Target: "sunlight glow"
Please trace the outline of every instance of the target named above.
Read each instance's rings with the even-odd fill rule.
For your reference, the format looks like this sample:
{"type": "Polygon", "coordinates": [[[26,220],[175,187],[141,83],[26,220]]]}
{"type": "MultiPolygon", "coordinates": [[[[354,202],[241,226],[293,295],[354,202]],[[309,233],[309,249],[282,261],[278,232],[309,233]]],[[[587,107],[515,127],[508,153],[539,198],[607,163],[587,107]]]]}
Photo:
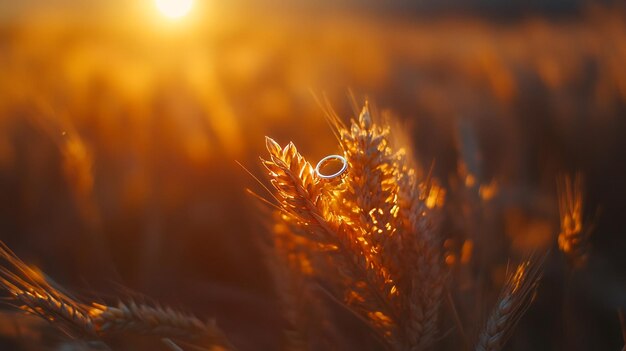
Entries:
{"type": "Polygon", "coordinates": [[[167,17],[174,19],[180,18],[188,14],[191,9],[193,4],[193,0],[155,0],[155,4],[160,12],[167,17]]]}

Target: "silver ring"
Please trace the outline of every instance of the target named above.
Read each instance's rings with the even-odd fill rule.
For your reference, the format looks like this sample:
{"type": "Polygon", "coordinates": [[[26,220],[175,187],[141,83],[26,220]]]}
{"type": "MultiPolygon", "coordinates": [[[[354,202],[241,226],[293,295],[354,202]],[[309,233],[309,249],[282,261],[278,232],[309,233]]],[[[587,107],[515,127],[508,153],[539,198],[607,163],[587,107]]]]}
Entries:
{"type": "Polygon", "coordinates": [[[316,166],[315,172],[320,178],[327,179],[331,179],[341,175],[341,174],[345,172],[348,166],[348,163],[345,157],[338,155],[329,155],[320,160],[316,166]],[[342,166],[340,170],[332,174],[327,175],[320,173],[320,168],[326,164],[327,162],[333,160],[339,160],[342,162],[342,166]]]}

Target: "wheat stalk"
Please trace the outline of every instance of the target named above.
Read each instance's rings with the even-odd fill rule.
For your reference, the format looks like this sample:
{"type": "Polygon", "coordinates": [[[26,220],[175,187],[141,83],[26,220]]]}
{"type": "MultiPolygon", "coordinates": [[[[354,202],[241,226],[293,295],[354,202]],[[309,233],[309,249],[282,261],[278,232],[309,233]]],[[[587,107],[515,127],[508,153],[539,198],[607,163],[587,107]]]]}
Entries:
{"type": "Polygon", "coordinates": [[[70,296],[51,284],[40,271],[28,266],[15,255],[7,246],[0,242],[0,286],[10,293],[15,305],[25,311],[43,318],[72,338],[94,340],[125,332],[154,335],[164,337],[197,339],[210,345],[216,345],[225,350],[234,348],[214,322],[204,323],[194,316],[174,310],[168,307],[151,306],[134,302],[119,302],[116,307],[94,303],[88,304],[70,296]]]}
{"type": "Polygon", "coordinates": [[[542,274],[542,268],[546,255],[541,258],[536,260],[531,258],[518,265],[516,269],[508,277],[495,306],[487,322],[480,335],[476,348],[477,351],[496,351],[501,350],[511,335],[514,328],[528,308],[535,297],[537,287],[542,274]]]}

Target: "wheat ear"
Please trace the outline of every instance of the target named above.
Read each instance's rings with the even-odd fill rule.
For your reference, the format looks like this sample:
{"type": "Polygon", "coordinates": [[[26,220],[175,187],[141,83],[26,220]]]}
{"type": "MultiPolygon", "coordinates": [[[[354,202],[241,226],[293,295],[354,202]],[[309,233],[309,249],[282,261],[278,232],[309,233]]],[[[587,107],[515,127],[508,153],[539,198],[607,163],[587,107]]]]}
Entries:
{"type": "Polygon", "coordinates": [[[346,190],[340,194],[346,212],[352,216],[352,222],[357,223],[363,228],[364,236],[375,255],[368,255],[372,264],[379,264],[379,285],[396,310],[394,317],[398,328],[394,342],[396,348],[410,350],[426,350],[433,346],[436,337],[439,308],[446,275],[443,270],[438,225],[441,219],[439,208],[443,201],[443,191],[429,178],[418,181],[412,159],[407,156],[406,145],[396,146],[391,138],[390,127],[374,122],[367,103],[356,121],[352,121],[350,128],[340,128],[341,143],[350,165],[350,176],[345,178],[346,190]]]}
{"type": "Polygon", "coordinates": [[[481,333],[476,347],[476,351],[496,351],[501,350],[509,338],[516,325],[529,307],[535,296],[536,292],[542,273],[542,268],[546,255],[538,259],[530,259],[518,265],[515,271],[509,275],[496,304],[488,320],[486,325],[481,333]]]}
{"type": "Polygon", "coordinates": [[[577,268],[582,266],[586,263],[588,255],[587,249],[588,239],[591,233],[591,228],[583,223],[583,182],[581,174],[578,173],[573,176],[567,175],[560,176],[557,180],[557,195],[559,204],[560,220],[560,225],[561,229],[558,238],[558,245],[572,267],[577,268]]]}
{"type": "Polygon", "coordinates": [[[28,266],[16,256],[5,244],[0,242],[0,286],[9,292],[15,305],[26,312],[34,314],[46,320],[72,338],[95,340],[117,333],[125,332],[147,334],[165,337],[197,339],[212,345],[217,345],[225,349],[234,349],[228,340],[214,322],[205,323],[191,315],[158,306],[154,307],[132,301],[127,303],[120,302],[117,307],[107,306],[96,303],[87,304],[63,292],[48,281],[41,272],[28,266]]]}
{"type": "Polygon", "coordinates": [[[439,315],[443,292],[448,276],[443,264],[441,247],[442,241],[439,235],[439,227],[442,217],[439,206],[444,191],[429,178],[418,184],[414,184],[414,173],[409,171],[406,182],[400,182],[405,186],[409,185],[407,202],[409,202],[406,210],[401,211],[401,217],[405,223],[401,232],[403,241],[402,256],[405,267],[404,284],[408,284],[406,327],[408,350],[427,350],[433,347],[437,336],[439,315]]]}

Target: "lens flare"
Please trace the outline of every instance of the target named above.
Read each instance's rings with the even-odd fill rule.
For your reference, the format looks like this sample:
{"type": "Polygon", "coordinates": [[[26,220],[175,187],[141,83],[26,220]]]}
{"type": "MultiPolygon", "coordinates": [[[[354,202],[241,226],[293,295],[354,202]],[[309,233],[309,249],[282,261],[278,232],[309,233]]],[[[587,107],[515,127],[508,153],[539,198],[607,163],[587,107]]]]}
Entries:
{"type": "Polygon", "coordinates": [[[156,6],[161,13],[167,17],[174,19],[180,18],[188,14],[191,9],[193,4],[193,0],[155,0],[156,6]]]}

